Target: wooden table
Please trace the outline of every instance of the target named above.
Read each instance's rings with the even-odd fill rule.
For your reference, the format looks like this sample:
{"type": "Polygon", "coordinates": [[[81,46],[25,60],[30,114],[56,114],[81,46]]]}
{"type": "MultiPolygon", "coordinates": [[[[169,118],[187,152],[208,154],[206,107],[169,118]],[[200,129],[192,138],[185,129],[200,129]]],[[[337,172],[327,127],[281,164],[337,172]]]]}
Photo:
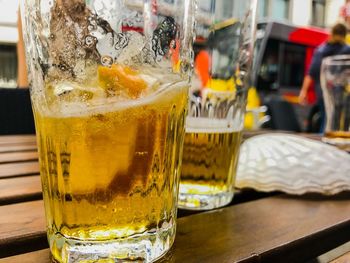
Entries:
{"type": "MultiPolygon", "coordinates": [[[[265,194],[252,191],[243,191],[236,194],[233,202],[228,207],[208,212],[193,213],[179,210],[178,230],[175,243],[171,251],[161,262],[304,262],[314,258],[350,240],[350,194],[346,193],[332,197],[324,197],[316,195],[310,195],[299,197],[286,195],[278,193],[265,194]]],[[[40,184],[37,148],[34,136],[0,136],[0,263],[9,262],[35,262],[39,263],[50,262],[48,246],[45,231],[44,211],[40,184]]]]}

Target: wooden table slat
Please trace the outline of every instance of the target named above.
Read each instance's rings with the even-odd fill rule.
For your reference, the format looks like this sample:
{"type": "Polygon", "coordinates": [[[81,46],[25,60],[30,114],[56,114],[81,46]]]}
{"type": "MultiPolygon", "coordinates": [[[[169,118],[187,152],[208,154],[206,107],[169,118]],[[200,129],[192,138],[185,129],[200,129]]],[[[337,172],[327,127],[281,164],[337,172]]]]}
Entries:
{"type": "Polygon", "coordinates": [[[31,162],[13,163],[4,164],[0,164],[0,181],[2,177],[3,178],[17,177],[22,176],[39,174],[39,164],[36,160],[31,162]]]}
{"type": "Polygon", "coordinates": [[[0,180],[0,205],[9,204],[17,202],[17,203],[27,201],[33,200],[37,200],[42,199],[40,175],[35,176],[17,177],[13,178],[3,179],[0,180]]]}
{"type": "MultiPolygon", "coordinates": [[[[345,254],[336,259],[331,261],[330,263],[349,263],[350,261],[350,252],[349,252],[345,254]]],[[[49,253],[49,251],[46,252],[49,253]]],[[[47,258],[47,255],[46,256],[47,258]]]]}
{"type": "MultiPolygon", "coordinates": [[[[277,262],[283,255],[283,262],[296,262],[305,261],[336,247],[348,240],[350,233],[350,196],[348,195],[325,199],[306,197],[300,198],[283,195],[267,198],[213,211],[185,217],[179,219],[176,241],[174,247],[166,260],[171,262],[277,262]]],[[[0,251],[5,251],[0,256],[4,257],[6,253],[13,253],[18,247],[18,242],[33,239],[44,238],[45,234],[44,227],[44,211],[42,201],[37,201],[0,207],[0,251]],[[13,215],[14,219],[9,222],[9,215],[13,215]],[[8,249],[2,249],[5,245],[8,249]]],[[[42,243],[36,242],[36,245],[46,245],[42,243]]],[[[43,258],[40,262],[45,262],[46,258],[43,258]]]]}
{"type": "Polygon", "coordinates": [[[30,161],[34,161],[38,160],[38,152],[36,151],[30,151],[26,152],[16,152],[4,153],[0,153],[0,164],[6,163],[21,162],[30,161]]]}
{"type": "Polygon", "coordinates": [[[49,255],[50,255],[49,249],[43,249],[45,250],[41,250],[24,254],[11,257],[3,258],[1,259],[0,257],[0,263],[47,263],[52,263],[52,262],[49,255]]]}
{"type": "Polygon", "coordinates": [[[47,244],[45,228],[45,222],[43,201],[34,201],[2,206],[0,206],[0,258],[5,256],[7,254],[13,255],[30,251],[36,249],[44,248],[47,244]]]}
{"type": "Polygon", "coordinates": [[[37,150],[37,146],[36,143],[22,143],[20,144],[12,144],[0,145],[0,153],[5,153],[18,152],[31,151],[35,151],[37,150]]]}
{"type": "Polygon", "coordinates": [[[345,242],[350,237],[350,195],[340,196],[338,201],[333,198],[320,200],[316,198],[281,196],[267,198],[227,208],[217,212],[213,212],[182,218],[177,234],[177,240],[175,244],[174,255],[176,262],[233,262],[237,261],[252,262],[259,260],[263,262],[277,262],[284,255],[283,262],[301,262],[309,260],[345,242]],[[206,249],[201,249],[204,243],[206,249]],[[322,240],[321,245],[318,241],[322,240]]]}
{"type": "Polygon", "coordinates": [[[8,144],[17,143],[15,144],[22,143],[35,143],[36,141],[36,136],[34,135],[5,135],[0,136],[0,145],[4,144],[8,144]]]}

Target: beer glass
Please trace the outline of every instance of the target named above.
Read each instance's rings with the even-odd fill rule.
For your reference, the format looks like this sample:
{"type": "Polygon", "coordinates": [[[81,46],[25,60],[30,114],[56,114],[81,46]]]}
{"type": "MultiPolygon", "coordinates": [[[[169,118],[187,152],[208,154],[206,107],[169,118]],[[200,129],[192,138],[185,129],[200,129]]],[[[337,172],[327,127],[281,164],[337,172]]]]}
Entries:
{"type": "Polygon", "coordinates": [[[184,144],[182,168],[180,182],[179,207],[184,209],[205,210],[221,207],[231,202],[234,194],[234,187],[239,149],[243,125],[253,50],[255,30],[255,19],[257,0],[217,0],[215,1],[198,1],[196,36],[194,47],[195,57],[193,82],[190,91],[190,100],[189,111],[186,122],[186,132],[184,144]]]}
{"type": "Polygon", "coordinates": [[[323,141],[334,145],[350,152],[350,55],[338,55],[325,58],[323,61],[321,69],[321,86],[323,94],[326,112],[326,126],[324,135],[322,139],[323,141]]]}
{"type": "Polygon", "coordinates": [[[21,7],[28,64],[31,75],[31,98],[35,116],[37,139],[40,155],[40,166],[49,244],[54,260],[61,262],[116,262],[133,261],[152,262],[166,253],[174,241],[175,236],[179,173],[185,128],[184,123],[187,110],[189,81],[192,65],[192,50],[195,2],[186,0],[169,1],[95,0],[23,0],[21,7]]]}

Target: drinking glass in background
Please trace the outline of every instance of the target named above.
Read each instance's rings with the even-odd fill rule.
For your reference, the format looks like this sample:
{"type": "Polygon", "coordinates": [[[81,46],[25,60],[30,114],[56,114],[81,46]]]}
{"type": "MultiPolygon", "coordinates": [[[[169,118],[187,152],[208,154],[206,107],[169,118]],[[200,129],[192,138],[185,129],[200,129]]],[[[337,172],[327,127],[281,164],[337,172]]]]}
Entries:
{"type": "Polygon", "coordinates": [[[178,0],[172,5],[164,1],[138,0],[22,0],[22,9],[24,21],[24,34],[29,68],[31,75],[31,98],[35,116],[37,138],[40,155],[40,166],[49,244],[54,260],[61,262],[88,262],[126,260],[152,262],[166,253],[173,243],[175,236],[179,172],[185,128],[184,123],[187,111],[189,80],[192,63],[192,47],[194,27],[194,1],[178,0]]]}
{"type": "Polygon", "coordinates": [[[350,55],[339,55],[327,57],[323,60],[321,70],[321,86],[323,94],[326,112],[326,123],[325,132],[322,140],[327,143],[332,144],[340,148],[350,152],[350,55]]]}
{"type": "Polygon", "coordinates": [[[198,1],[196,40],[194,45],[195,59],[193,82],[190,92],[190,99],[189,112],[186,122],[186,130],[180,184],[179,207],[184,209],[205,210],[223,206],[231,202],[234,194],[234,185],[240,144],[243,125],[252,59],[256,23],[255,19],[257,0],[217,0],[211,1],[213,5],[205,5],[204,1],[198,1]]]}

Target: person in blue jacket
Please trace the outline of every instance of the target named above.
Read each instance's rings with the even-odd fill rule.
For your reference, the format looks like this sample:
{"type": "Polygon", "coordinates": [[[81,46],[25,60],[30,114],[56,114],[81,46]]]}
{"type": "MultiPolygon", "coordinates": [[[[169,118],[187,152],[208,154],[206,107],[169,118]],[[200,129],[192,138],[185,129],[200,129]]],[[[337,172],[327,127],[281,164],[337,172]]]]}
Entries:
{"type": "Polygon", "coordinates": [[[346,44],[347,27],[342,23],[338,23],[333,26],[331,30],[331,34],[329,40],[319,46],[315,51],[313,55],[312,61],[308,73],[304,78],[303,84],[299,96],[299,103],[303,105],[307,104],[307,97],[308,91],[313,83],[314,83],[317,99],[317,104],[319,108],[321,120],[321,128],[320,132],[323,132],[325,124],[325,113],[324,104],[320,81],[320,73],[322,61],[325,57],[336,55],[350,54],[350,46],[346,44]]]}

